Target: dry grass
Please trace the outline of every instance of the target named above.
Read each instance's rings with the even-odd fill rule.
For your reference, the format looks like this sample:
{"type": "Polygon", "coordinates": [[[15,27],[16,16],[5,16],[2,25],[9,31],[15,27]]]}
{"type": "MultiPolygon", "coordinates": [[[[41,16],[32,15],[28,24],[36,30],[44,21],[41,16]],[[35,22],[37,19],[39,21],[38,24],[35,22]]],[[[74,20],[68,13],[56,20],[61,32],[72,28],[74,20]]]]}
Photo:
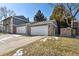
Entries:
{"type": "MultiPolygon", "coordinates": [[[[22,56],[64,56],[62,55],[66,56],[70,56],[74,55],[72,56],[79,55],[79,40],[78,39],[68,38],[59,38],[59,40],[48,39],[44,42],[39,40],[28,45],[21,47],[20,48],[23,48],[24,55],[22,56]]],[[[4,55],[13,55],[19,48],[15,49],[15,50],[10,52],[4,55]]]]}
{"type": "Polygon", "coordinates": [[[0,32],[0,35],[6,34],[8,33],[0,32]]]}

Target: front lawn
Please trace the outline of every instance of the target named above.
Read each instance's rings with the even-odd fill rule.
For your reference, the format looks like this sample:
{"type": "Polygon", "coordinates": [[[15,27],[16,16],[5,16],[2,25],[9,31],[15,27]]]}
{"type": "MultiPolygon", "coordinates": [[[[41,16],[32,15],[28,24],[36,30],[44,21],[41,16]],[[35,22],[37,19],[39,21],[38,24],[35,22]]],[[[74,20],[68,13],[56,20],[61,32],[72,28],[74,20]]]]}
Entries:
{"type": "Polygon", "coordinates": [[[4,34],[0,32],[0,35],[2,35],[4,34]]]}
{"type": "Polygon", "coordinates": [[[18,48],[13,51],[10,52],[4,55],[13,55],[18,49],[23,48],[23,50],[24,54],[22,55],[27,56],[62,56],[62,55],[66,56],[67,54],[67,56],[78,55],[79,57],[79,39],[69,38],[62,38],[64,37],[57,39],[59,40],[54,40],[54,38],[49,39],[49,38],[46,40],[42,40],[44,39],[39,40],[28,45],[26,45],[22,47],[18,48]]]}
{"type": "Polygon", "coordinates": [[[0,32],[0,35],[6,34],[8,33],[0,32]]]}

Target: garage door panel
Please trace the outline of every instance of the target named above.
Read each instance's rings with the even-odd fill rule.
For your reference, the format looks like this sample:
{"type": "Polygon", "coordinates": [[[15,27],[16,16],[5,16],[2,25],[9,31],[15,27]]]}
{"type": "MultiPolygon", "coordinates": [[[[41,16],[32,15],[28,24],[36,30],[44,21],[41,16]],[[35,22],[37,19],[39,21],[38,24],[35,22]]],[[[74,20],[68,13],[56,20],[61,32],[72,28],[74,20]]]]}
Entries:
{"type": "Polygon", "coordinates": [[[21,26],[23,27],[17,27],[16,29],[16,33],[21,34],[26,34],[27,32],[27,31],[25,26],[21,26]]]}
{"type": "Polygon", "coordinates": [[[31,35],[48,35],[48,25],[43,25],[45,26],[37,26],[31,27],[31,35]]]}

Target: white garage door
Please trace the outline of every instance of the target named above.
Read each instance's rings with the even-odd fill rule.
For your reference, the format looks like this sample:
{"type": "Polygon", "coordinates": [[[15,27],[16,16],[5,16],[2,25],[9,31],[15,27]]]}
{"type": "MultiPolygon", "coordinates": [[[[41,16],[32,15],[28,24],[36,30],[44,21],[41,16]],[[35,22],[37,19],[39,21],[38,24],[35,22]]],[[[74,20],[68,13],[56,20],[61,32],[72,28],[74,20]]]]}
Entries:
{"type": "Polygon", "coordinates": [[[45,25],[41,26],[37,26],[31,27],[31,35],[48,35],[48,25],[45,25]]]}
{"type": "Polygon", "coordinates": [[[27,31],[26,26],[22,26],[20,27],[16,27],[16,33],[21,34],[27,34],[27,31]]]}

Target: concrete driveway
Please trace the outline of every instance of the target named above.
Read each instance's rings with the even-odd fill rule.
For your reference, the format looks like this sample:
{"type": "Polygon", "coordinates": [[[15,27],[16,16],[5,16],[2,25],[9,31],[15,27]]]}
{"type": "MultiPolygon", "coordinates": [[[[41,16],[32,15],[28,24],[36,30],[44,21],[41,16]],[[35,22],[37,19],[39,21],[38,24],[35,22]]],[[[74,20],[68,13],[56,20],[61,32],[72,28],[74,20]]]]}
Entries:
{"type": "Polygon", "coordinates": [[[37,40],[44,38],[46,36],[35,36],[31,37],[29,36],[25,36],[13,34],[2,34],[4,35],[0,35],[0,55],[4,55],[6,53],[11,51],[15,49],[23,46],[31,43],[37,40]]]}

